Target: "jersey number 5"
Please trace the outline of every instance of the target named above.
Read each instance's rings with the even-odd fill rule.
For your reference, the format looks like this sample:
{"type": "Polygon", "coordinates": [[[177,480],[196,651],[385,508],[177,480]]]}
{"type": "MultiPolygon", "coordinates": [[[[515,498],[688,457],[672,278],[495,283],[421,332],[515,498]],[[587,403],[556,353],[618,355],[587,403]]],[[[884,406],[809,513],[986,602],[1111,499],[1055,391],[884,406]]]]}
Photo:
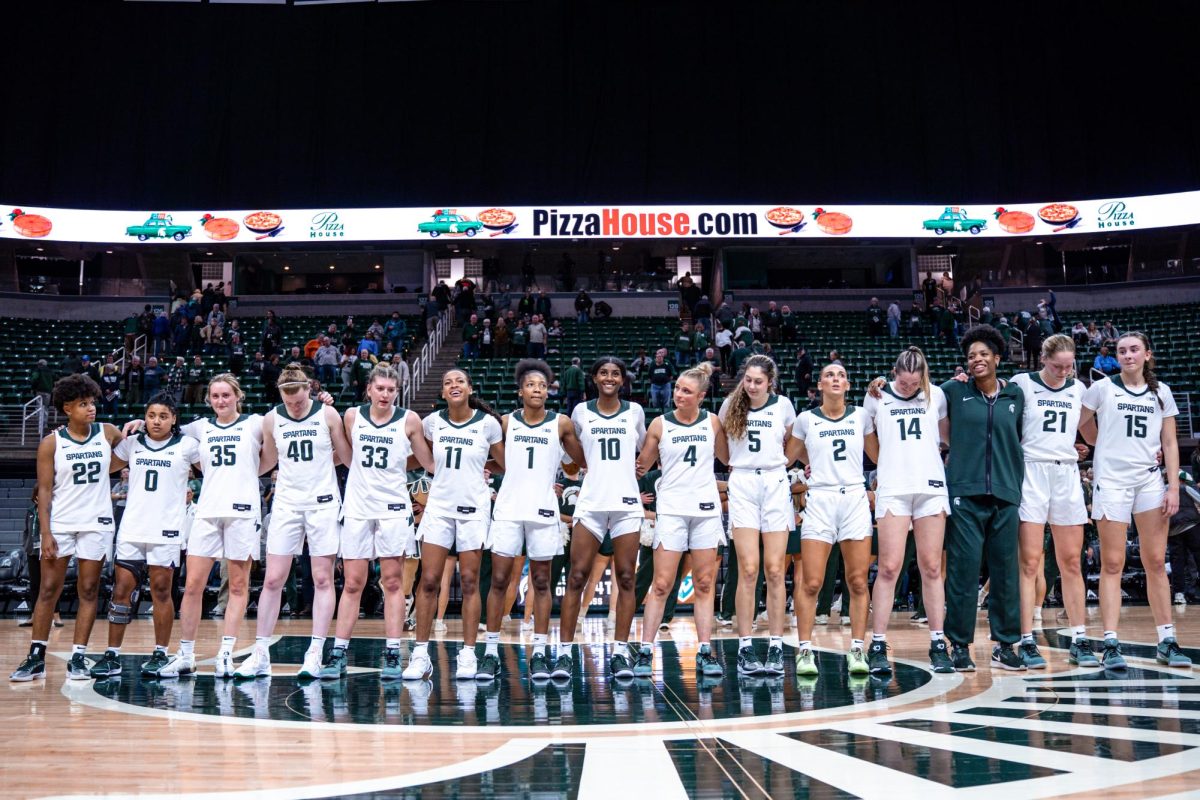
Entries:
{"type": "Polygon", "coordinates": [[[748,450],[750,452],[759,452],[761,449],[761,443],[758,430],[750,430],[746,432],[749,441],[748,450]]]}

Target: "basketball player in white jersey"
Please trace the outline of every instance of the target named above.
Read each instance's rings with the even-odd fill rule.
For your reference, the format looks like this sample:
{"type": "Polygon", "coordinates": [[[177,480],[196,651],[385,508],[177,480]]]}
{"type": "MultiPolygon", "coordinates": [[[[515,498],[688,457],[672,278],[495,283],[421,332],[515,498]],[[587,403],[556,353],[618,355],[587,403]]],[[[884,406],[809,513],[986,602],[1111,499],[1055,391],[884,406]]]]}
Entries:
{"type": "Polygon", "coordinates": [[[518,362],[514,373],[522,408],[504,416],[501,422],[505,437],[506,470],[491,516],[492,583],[486,610],[485,652],[475,678],[489,682],[500,676],[499,641],[509,587],[520,576],[513,572],[517,557],[527,556],[534,611],[534,631],[529,660],[529,677],[534,680],[549,680],[551,668],[547,653],[548,629],[553,600],[550,583],[550,569],[553,558],[563,553],[558,500],[553,488],[559,467],[566,455],[575,463],[583,462],[583,452],[570,417],[545,409],[549,386],[553,381],[553,371],[543,360],[525,359],[518,362]]]}
{"type": "Polygon", "coordinates": [[[179,432],[174,396],[167,392],[159,392],[146,404],[144,433],[122,440],[113,451],[113,461],[129,467],[129,488],[125,511],[118,530],[115,552],[115,583],[108,613],[108,645],[101,659],[92,668],[92,676],[102,680],[122,673],[119,655],[126,628],[133,616],[132,594],[148,575],[153,609],[155,648],[151,658],[141,665],[141,675],[155,678],[168,662],[168,650],[175,613],[172,589],[175,568],[181,565],[181,547],[186,541],[188,478],[200,458],[198,441],[179,432]]]}
{"type": "Polygon", "coordinates": [[[1033,640],[1033,617],[1037,576],[1044,570],[1045,526],[1049,523],[1062,578],[1063,601],[1073,633],[1069,654],[1069,662],[1083,666],[1100,666],[1086,635],[1085,586],[1080,565],[1087,511],[1077,464],[1079,457],[1076,440],[1085,387],[1073,377],[1075,369],[1075,345],[1071,335],[1057,334],[1044,339],[1041,349],[1041,371],[1015,375],[1011,381],[1022,390],[1025,398],[1021,443],[1024,456],[1024,475],[1019,513],[1020,615],[1022,637],[1016,651],[1028,669],[1045,668],[1046,662],[1033,640]]]}
{"type": "Polygon", "coordinates": [[[1104,631],[1104,649],[1101,661],[1105,669],[1124,669],[1125,664],[1116,630],[1121,606],[1120,576],[1123,572],[1127,529],[1131,519],[1136,522],[1143,568],[1146,573],[1147,595],[1158,632],[1157,662],[1170,666],[1189,667],[1192,661],[1181,650],[1175,638],[1169,582],[1165,570],[1166,546],[1170,519],[1179,509],[1179,457],[1175,418],[1179,413],[1170,388],[1157,380],[1148,337],[1138,331],[1122,334],[1116,345],[1120,374],[1095,381],[1084,394],[1079,429],[1086,441],[1095,445],[1092,517],[1097,521],[1101,550],[1100,606],[1104,631]],[[1159,468],[1157,453],[1161,449],[1164,467],[1159,468]],[[1167,478],[1167,487],[1163,486],[1163,471],[1167,478]]]}
{"type": "Polygon", "coordinates": [[[384,598],[385,647],[381,680],[401,679],[401,642],[405,613],[403,582],[406,556],[417,554],[412,510],[406,484],[408,458],[413,455],[426,471],[433,467],[420,419],[414,412],[395,406],[400,389],[400,376],[389,364],[378,364],[370,372],[365,393],[367,403],[347,409],[343,425],[353,453],[342,508],[340,553],[342,557],[344,584],[338,607],[334,646],[321,670],[322,679],[336,679],[345,675],[348,661],[346,653],[360,609],[362,591],[367,581],[369,562],[378,558],[384,598]]]}
{"type": "Polygon", "coordinates": [[[37,459],[39,524],[41,541],[42,581],[32,620],[32,638],[28,656],[9,677],[14,681],[29,681],[45,677],[45,654],[51,625],[71,556],[77,557],[77,592],[79,604],[75,623],[72,654],[67,666],[68,680],[90,679],[89,665],[84,653],[95,618],[99,583],[104,560],[110,555],[113,542],[113,514],[109,478],[112,448],[122,440],[122,433],[110,424],[95,423],[96,402],[101,390],[87,375],[71,375],[56,381],[50,400],[56,409],[67,418],[66,426],[44,437],[38,448],[37,459]]]}
{"type": "MultiPolygon", "coordinates": [[[[234,672],[232,653],[249,598],[249,578],[252,561],[259,558],[261,505],[258,483],[259,470],[273,470],[274,462],[261,462],[262,436],[262,416],[241,413],[244,395],[234,374],[216,374],[209,382],[206,398],[214,416],[197,419],[181,427],[181,433],[198,441],[203,482],[187,544],[187,579],[179,612],[181,637],[178,650],[157,673],[162,678],[187,676],[196,673],[194,643],[201,616],[205,589],[214,563],[224,559],[228,568],[229,598],[225,611],[222,639],[213,671],[218,678],[233,678],[234,672]]],[[[123,428],[127,436],[141,430],[143,421],[134,419],[123,428]]]]}
{"type": "Polygon", "coordinates": [[[828,557],[835,543],[840,546],[850,598],[851,644],[846,660],[850,674],[866,674],[869,670],[863,643],[869,608],[867,580],[871,556],[871,514],[863,477],[864,437],[875,429],[864,409],[845,403],[849,382],[845,366],[836,361],[825,366],[820,373],[821,406],[799,414],[794,426],[788,452],[789,462],[797,458],[811,467],[804,518],[802,525],[802,579],[796,595],[796,621],[799,647],[796,659],[796,674],[809,677],[819,673],[811,644],[817,596],[823,583],[828,557]]]}
{"type": "Polygon", "coordinates": [[[946,398],[940,387],[931,384],[928,362],[919,347],[909,347],[896,358],[893,382],[878,380],[870,386],[863,408],[873,430],[865,435],[865,451],[877,465],[876,518],[878,529],[878,570],[872,593],[872,640],[867,652],[870,672],[880,674],[891,673],[886,638],[897,580],[903,563],[910,526],[916,543],[916,558],[921,574],[921,590],[928,615],[931,640],[929,656],[934,673],[954,672],[943,630],[945,611],[942,559],[946,521],[949,506],[944,467],[940,452],[939,421],[947,415],[946,398]]]}
{"type": "Polygon", "coordinates": [[[267,563],[263,586],[259,598],[255,649],[235,670],[235,678],[250,678],[272,674],[268,647],[279,613],[283,586],[290,572],[294,557],[302,553],[307,540],[314,588],[312,638],[297,676],[304,679],[319,678],[322,665],[323,647],[336,603],[333,574],[340,541],[338,521],[340,514],[339,492],[334,463],[349,464],[350,448],[341,419],[336,410],[310,396],[310,379],[299,364],[291,363],[281,373],[278,383],[283,402],[265,415],[262,425],[264,463],[278,462],[278,472],[267,539],[267,563]]]}
{"type": "Polygon", "coordinates": [[[753,355],[745,360],[740,380],[721,406],[719,417],[728,438],[730,475],[729,482],[729,523],[736,550],[739,571],[735,604],[739,639],[738,668],[740,674],[784,674],[782,640],[786,616],[786,592],[784,577],[787,559],[787,539],[796,522],[784,448],[796,415],[789,398],[773,393],[777,371],[775,362],[765,355],[753,355]],[[770,636],[765,664],[756,654],[751,633],[756,604],[755,596],[760,566],[760,544],[766,583],[768,624],[770,636]]]}
{"type": "Polygon", "coordinates": [[[639,475],[650,471],[657,460],[661,465],[661,478],[657,486],[653,552],[653,583],[645,601],[642,641],[634,662],[634,677],[652,677],[654,641],[669,593],[674,589],[679,563],[685,552],[690,554],[694,594],[693,608],[698,644],[695,669],[707,677],[720,677],[724,671],[711,646],[714,606],[713,590],[719,563],[717,547],[726,540],[721,518],[722,504],[713,467],[714,460],[729,461],[727,440],[718,417],[701,408],[714,367],[706,361],[680,374],[673,389],[674,410],[651,421],[638,462],[639,475]]]}
{"type": "Polygon", "coordinates": [[[503,472],[504,464],[503,434],[499,417],[474,392],[467,372],[453,368],[442,375],[442,396],[448,407],[423,419],[423,433],[431,449],[434,474],[418,535],[421,542],[421,574],[416,603],[416,644],[402,677],[406,680],[424,680],[432,674],[432,661],[427,650],[445,562],[452,547],[457,550],[462,596],[462,617],[464,644],[457,655],[455,677],[459,680],[475,680],[479,665],[475,652],[481,601],[477,583],[483,548],[488,548],[491,492],[483,473],[490,460],[503,472]]]}
{"type": "Polygon", "coordinates": [[[633,675],[628,638],[636,608],[635,581],[636,560],[640,547],[640,531],[644,516],[636,474],[636,456],[645,436],[645,417],[641,405],[620,399],[619,393],[625,379],[626,367],[622,359],[604,355],[592,364],[590,373],[599,395],[597,399],[576,405],[571,418],[584,452],[587,470],[576,502],[569,556],[569,572],[560,612],[560,646],[551,676],[557,679],[571,679],[574,669],[573,641],[583,599],[582,594],[606,533],[610,535],[613,548],[613,575],[620,588],[609,667],[614,678],[629,678],[633,675]]]}

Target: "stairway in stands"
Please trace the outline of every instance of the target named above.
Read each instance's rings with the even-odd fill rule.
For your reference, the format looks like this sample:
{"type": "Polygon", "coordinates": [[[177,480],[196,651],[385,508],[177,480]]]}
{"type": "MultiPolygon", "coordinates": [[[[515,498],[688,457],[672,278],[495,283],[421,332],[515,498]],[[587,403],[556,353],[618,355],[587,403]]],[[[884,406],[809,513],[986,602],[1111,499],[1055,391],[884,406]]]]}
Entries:
{"type": "Polygon", "coordinates": [[[411,402],[409,407],[423,417],[432,411],[441,395],[441,377],[445,371],[454,367],[462,352],[462,327],[452,327],[447,334],[438,354],[433,360],[426,376],[411,402]]]}

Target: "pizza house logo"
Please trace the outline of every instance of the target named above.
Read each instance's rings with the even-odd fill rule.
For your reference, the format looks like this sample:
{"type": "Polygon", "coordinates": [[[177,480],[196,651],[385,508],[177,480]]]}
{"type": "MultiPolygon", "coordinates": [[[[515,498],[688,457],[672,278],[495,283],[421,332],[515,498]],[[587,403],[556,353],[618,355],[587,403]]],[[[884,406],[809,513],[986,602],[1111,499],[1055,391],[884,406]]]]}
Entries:
{"type": "Polygon", "coordinates": [[[313,216],[310,226],[310,238],[345,238],[345,224],[341,222],[337,211],[322,211],[313,216]]]}
{"type": "Polygon", "coordinates": [[[758,234],[757,215],[752,213],[720,212],[704,212],[694,215],[688,212],[640,211],[628,211],[618,208],[604,208],[596,212],[579,212],[534,208],[532,215],[533,236],[573,237],[616,236],[630,237],[641,236],[738,235],[745,236],[758,234]]]}
{"type": "Polygon", "coordinates": [[[1098,209],[1097,226],[1102,229],[1109,228],[1132,227],[1136,224],[1133,212],[1128,209],[1127,204],[1123,201],[1112,201],[1104,204],[1098,209]]]}

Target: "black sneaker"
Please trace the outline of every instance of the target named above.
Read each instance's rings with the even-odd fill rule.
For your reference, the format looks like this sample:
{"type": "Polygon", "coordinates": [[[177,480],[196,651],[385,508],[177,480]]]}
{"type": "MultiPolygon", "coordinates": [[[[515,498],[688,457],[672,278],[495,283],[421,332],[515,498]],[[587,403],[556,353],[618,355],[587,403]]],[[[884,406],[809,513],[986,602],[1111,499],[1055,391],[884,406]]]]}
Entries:
{"type": "Polygon", "coordinates": [[[609,661],[609,666],[612,676],[616,678],[630,678],[634,677],[634,671],[627,653],[618,651],[612,654],[609,661]]]}
{"type": "Polygon", "coordinates": [[[544,653],[536,653],[530,658],[529,665],[529,670],[530,678],[534,680],[548,680],[551,676],[551,669],[547,657],[544,653]]]}
{"type": "Polygon", "coordinates": [[[90,671],[90,677],[98,679],[103,679],[120,675],[122,671],[122,667],[116,652],[110,649],[104,651],[102,656],[98,661],[94,663],[90,671]]]}
{"type": "Polygon", "coordinates": [[[745,675],[754,675],[765,671],[765,667],[756,655],[754,647],[741,647],[738,652],[738,673],[745,675]]]}
{"type": "Polygon", "coordinates": [[[1021,671],[1027,669],[1026,665],[1021,656],[1017,654],[1012,645],[1006,644],[996,644],[993,648],[991,662],[992,666],[1011,671],[1021,671]]]}
{"type": "Polygon", "coordinates": [[[86,680],[91,678],[90,669],[86,657],[81,653],[74,653],[69,660],[67,667],[67,678],[70,680],[86,680]]]}
{"type": "Polygon", "coordinates": [[[45,662],[44,657],[37,655],[31,653],[25,658],[14,672],[10,674],[10,681],[17,682],[27,682],[32,680],[45,678],[45,662]]]}
{"type": "Polygon", "coordinates": [[[947,651],[946,642],[942,639],[931,642],[929,652],[929,656],[933,673],[955,673],[955,665],[947,651]]]}
{"type": "Polygon", "coordinates": [[[552,677],[556,679],[571,679],[573,676],[573,659],[571,655],[564,653],[557,656],[552,673],[552,677]]]}
{"type": "Polygon", "coordinates": [[[953,667],[956,672],[975,672],[976,666],[972,659],[969,646],[953,644],[951,654],[951,659],[953,667]]]}
{"type": "Polygon", "coordinates": [[[888,648],[886,641],[880,640],[873,640],[869,646],[867,654],[869,670],[871,674],[886,674],[891,673],[892,668],[887,655],[888,648]]]}
{"type": "Polygon", "coordinates": [[[498,656],[486,652],[483,657],[478,663],[475,675],[475,680],[491,682],[500,676],[501,670],[498,656]]]}
{"type": "Polygon", "coordinates": [[[150,659],[140,665],[140,670],[142,675],[148,677],[158,677],[161,669],[166,666],[170,658],[168,653],[164,650],[156,648],[150,659]]]}
{"type": "Polygon", "coordinates": [[[782,647],[778,645],[769,647],[767,658],[764,667],[766,672],[780,676],[784,674],[783,655],[782,647]]]}

